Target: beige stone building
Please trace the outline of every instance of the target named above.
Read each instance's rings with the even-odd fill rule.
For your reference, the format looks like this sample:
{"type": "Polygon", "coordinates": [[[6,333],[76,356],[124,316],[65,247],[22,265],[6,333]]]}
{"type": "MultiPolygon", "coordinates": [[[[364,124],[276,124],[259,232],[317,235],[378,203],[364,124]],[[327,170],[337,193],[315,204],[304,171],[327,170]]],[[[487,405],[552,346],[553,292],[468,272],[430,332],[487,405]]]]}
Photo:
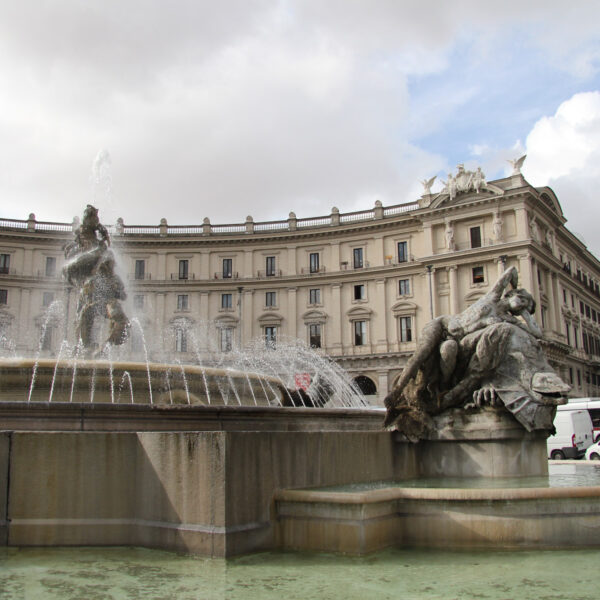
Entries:
{"type": "MultiPolygon", "coordinates": [[[[505,267],[516,265],[522,285],[532,291],[538,306],[536,316],[545,334],[545,348],[551,363],[573,387],[572,396],[600,396],[600,263],[566,227],[560,203],[551,189],[531,187],[517,170],[511,177],[489,182],[461,168],[442,194],[426,193],[416,202],[385,207],[378,201],[372,209],[342,215],[334,208],[328,216],[298,219],[292,212],[287,220],[256,223],[249,216],[243,224],[217,225],[205,220],[201,226],[185,225],[131,226],[119,222],[111,229],[114,247],[120,255],[121,272],[129,287],[128,312],[140,320],[150,357],[160,358],[162,347],[184,361],[195,362],[221,351],[226,353],[260,336],[275,344],[284,337],[300,338],[339,362],[369,392],[385,397],[415,347],[421,327],[433,316],[460,311],[486,293],[505,267]]],[[[60,276],[63,244],[71,238],[71,224],[37,222],[32,214],[27,222],[0,218],[0,341],[4,354],[58,353],[65,333],[71,335],[76,298],[65,291],[60,276]],[[68,298],[67,316],[60,306],[68,298]]],[[[141,353],[139,327],[132,328],[131,352],[141,353]]]]}

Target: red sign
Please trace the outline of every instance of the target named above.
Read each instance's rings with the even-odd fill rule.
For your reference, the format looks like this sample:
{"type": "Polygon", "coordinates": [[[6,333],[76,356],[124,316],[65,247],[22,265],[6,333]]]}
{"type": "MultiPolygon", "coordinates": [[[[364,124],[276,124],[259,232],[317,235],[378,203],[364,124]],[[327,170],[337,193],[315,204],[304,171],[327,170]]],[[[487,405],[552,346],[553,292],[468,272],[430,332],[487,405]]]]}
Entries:
{"type": "Polygon", "coordinates": [[[309,373],[298,373],[294,375],[294,380],[296,389],[302,389],[306,392],[311,382],[311,377],[309,373]]]}

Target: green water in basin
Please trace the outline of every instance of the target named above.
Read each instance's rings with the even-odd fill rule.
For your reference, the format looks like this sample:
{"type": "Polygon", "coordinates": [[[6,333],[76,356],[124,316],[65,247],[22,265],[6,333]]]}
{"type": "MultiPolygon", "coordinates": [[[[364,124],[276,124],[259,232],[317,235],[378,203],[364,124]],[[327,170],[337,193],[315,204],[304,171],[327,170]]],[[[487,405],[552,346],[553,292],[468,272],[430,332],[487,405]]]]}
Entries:
{"type": "Polygon", "coordinates": [[[585,462],[581,464],[565,463],[567,464],[549,464],[549,475],[545,477],[500,477],[496,478],[482,477],[461,478],[457,477],[447,477],[425,478],[395,481],[382,481],[323,487],[317,489],[320,491],[351,492],[359,492],[391,487],[412,488],[457,488],[480,489],[502,489],[515,488],[600,486],[600,465],[595,462],[585,462]]]}
{"type": "Polygon", "coordinates": [[[489,552],[451,552],[391,549],[360,558],[335,555],[267,552],[228,560],[193,557],[162,551],[137,548],[88,548],[0,548],[0,596],[2,600],[25,599],[63,600],[152,599],[211,599],[249,600],[340,599],[447,600],[462,599],[559,600],[589,600],[598,598],[598,559],[600,555],[597,550],[489,552]]]}

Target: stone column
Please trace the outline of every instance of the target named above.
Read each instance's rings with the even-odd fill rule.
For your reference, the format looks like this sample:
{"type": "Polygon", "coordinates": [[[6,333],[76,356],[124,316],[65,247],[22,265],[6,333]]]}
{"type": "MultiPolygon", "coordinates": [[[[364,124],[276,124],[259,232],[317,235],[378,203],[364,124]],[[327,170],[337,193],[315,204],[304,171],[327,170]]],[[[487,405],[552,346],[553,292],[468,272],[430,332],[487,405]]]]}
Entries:
{"type": "Polygon", "coordinates": [[[372,252],[369,252],[369,261],[372,266],[379,266],[385,264],[384,254],[384,250],[383,235],[378,235],[374,237],[372,247],[372,252]]]}
{"type": "Polygon", "coordinates": [[[515,215],[516,227],[517,239],[520,241],[525,240],[530,238],[529,224],[527,212],[524,207],[519,207],[515,209],[515,215]]]}
{"type": "Polygon", "coordinates": [[[243,292],[242,313],[242,322],[240,325],[242,333],[242,345],[250,340],[254,337],[254,318],[253,299],[254,291],[245,289],[243,292]]]}
{"type": "Polygon", "coordinates": [[[333,283],[331,286],[331,321],[330,330],[327,337],[329,341],[328,344],[328,348],[332,354],[342,354],[342,327],[343,325],[341,315],[341,283],[333,283]]]}
{"type": "MultiPolygon", "coordinates": [[[[247,277],[254,277],[253,268],[253,254],[252,250],[245,250],[244,255],[244,261],[243,272],[242,276],[247,277]]],[[[234,270],[235,272],[235,267],[234,270]]]]}
{"type": "Polygon", "coordinates": [[[296,245],[291,245],[287,247],[287,262],[288,260],[287,269],[287,275],[297,275],[296,258],[296,245]]]}
{"type": "Polygon", "coordinates": [[[198,279],[212,279],[214,274],[210,272],[210,251],[201,251],[199,257],[199,270],[198,279]]]}
{"type": "Polygon", "coordinates": [[[423,248],[423,254],[425,257],[433,255],[433,234],[432,225],[428,223],[423,225],[423,236],[422,240],[423,248]]]}
{"type": "Polygon", "coordinates": [[[161,280],[169,279],[169,275],[167,274],[166,261],[166,255],[164,251],[158,253],[157,258],[157,268],[156,279],[161,280]]]}
{"type": "Polygon", "coordinates": [[[388,375],[388,370],[382,370],[377,372],[378,380],[378,402],[380,406],[384,406],[384,400],[389,392],[388,375]]]}
{"type": "Polygon", "coordinates": [[[558,333],[562,333],[563,331],[561,313],[561,306],[557,272],[550,273],[551,283],[551,301],[553,305],[554,309],[555,325],[555,329],[558,333]]]}
{"type": "Polygon", "coordinates": [[[457,266],[452,266],[447,268],[449,280],[450,304],[450,314],[458,314],[460,311],[459,305],[458,284],[457,272],[458,268],[457,266]]]}
{"type": "Polygon", "coordinates": [[[297,288],[288,288],[288,304],[287,311],[288,335],[292,337],[297,337],[297,288]]]}
{"type": "Polygon", "coordinates": [[[530,254],[526,253],[518,256],[519,262],[519,287],[523,287],[532,293],[536,299],[536,303],[539,303],[539,293],[537,281],[537,277],[534,272],[534,267],[533,260],[530,254]]]}
{"type": "Polygon", "coordinates": [[[341,270],[340,261],[340,247],[339,242],[335,242],[330,244],[331,252],[331,257],[330,261],[331,263],[331,267],[327,269],[334,272],[341,270]]]}
{"type": "Polygon", "coordinates": [[[374,305],[375,309],[373,328],[373,341],[376,352],[388,352],[387,335],[387,316],[385,279],[379,279],[375,281],[376,286],[375,299],[374,305]]]}
{"type": "Polygon", "coordinates": [[[199,304],[198,315],[201,322],[206,323],[208,322],[210,317],[209,312],[209,291],[203,291],[199,293],[199,304]]]}
{"type": "Polygon", "coordinates": [[[29,248],[25,248],[24,252],[23,267],[23,275],[28,276],[37,276],[33,269],[33,250],[29,248]]]}

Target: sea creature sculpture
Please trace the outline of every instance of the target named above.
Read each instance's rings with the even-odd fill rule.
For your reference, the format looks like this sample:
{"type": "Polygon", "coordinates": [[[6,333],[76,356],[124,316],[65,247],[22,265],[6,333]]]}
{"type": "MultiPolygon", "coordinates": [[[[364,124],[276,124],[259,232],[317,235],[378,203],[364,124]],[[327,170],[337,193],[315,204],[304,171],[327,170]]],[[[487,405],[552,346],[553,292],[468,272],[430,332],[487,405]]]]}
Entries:
{"type": "Polygon", "coordinates": [[[433,426],[432,417],[451,408],[462,407],[477,407],[485,404],[504,405],[527,430],[553,430],[552,424],[557,405],[566,403],[566,395],[570,389],[550,367],[540,343],[542,332],[532,316],[535,310],[535,301],[529,292],[517,287],[518,277],[516,268],[512,267],[504,272],[490,292],[458,315],[437,317],[424,326],[416,352],[409,360],[396,385],[384,401],[387,411],[384,426],[399,431],[412,441],[426,438],[433,426]]]}
{"type": "Polygon", "coordinates": [[[97,209],[88,203],[81,224],[74,228],[74,240],[65,246],[64,253],[68,261],[63,268],[63,277],[67,284],[79,289],[79,296],[77,304],[77,336],[87,353],[91,354],[98,347],[92,335],[97,316],[103,316],[109,320],[109,335],[100,348],[99,353],[103,352],[107,345],[119,345],[124,343],[127,338],[130,323],[121,306],[121,301],[126,299],[123,282],[115,272],[115,257],[110,247],[110,237],[107,229],[100,223],[97,209]]]}

